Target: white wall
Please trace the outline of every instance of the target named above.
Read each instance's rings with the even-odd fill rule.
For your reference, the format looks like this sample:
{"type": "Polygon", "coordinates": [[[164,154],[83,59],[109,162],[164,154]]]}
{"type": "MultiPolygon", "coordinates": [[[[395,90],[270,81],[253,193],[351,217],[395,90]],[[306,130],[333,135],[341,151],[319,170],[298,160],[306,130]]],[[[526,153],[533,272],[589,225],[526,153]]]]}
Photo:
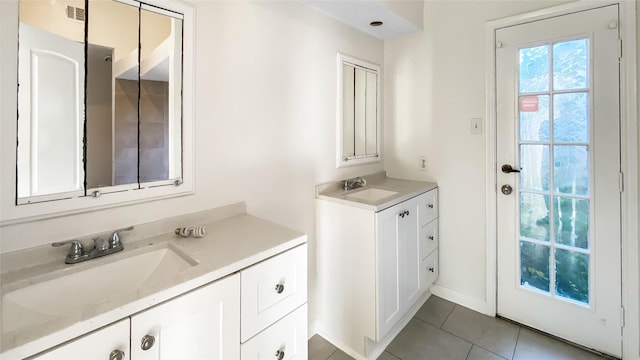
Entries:
{"type": "MultiPolygon", "coordinates": [[[[249,213],[309,234],[310,320],[316,312],[315,295],[314,187],[316,183],[383,170],[381,164],[335,170],[336,56],[338,51],[380,64],[383,60],[383,42],[340,23],[297,2],[193,1],[196,5],[196,195],[94,212],[0,228],[0,252],[4,252],[105,231],[116,228],[243,201],[247,203],[249,213]]],[[[3,121],[13,121],[14,112],[2,110],[3,121]]],[[[1,201],[12,201],[11,194],[2,194],[1,201]]],[[[1,169],[4,174],[14,169],[1,169]]]]}
{"type": "Polygon", "coordinates": [[[485,135],[470,135],[470,118],[485,118],[485,22],[559,4],[563,1],[426,1],[424,9],[424,32],[385,42],[385,73],[388,80],[385,85],[385,166],[389,176],[421,180],[435,180],[439,185],[440,276],[438,282],[452,297],[466,305],[482,311],[486,305],[485,216],[486,173],[485,168],[486,154],[485,135]],[[418,157],[422,155],[428,156],[428,172],[418,171],[418,157]]]}

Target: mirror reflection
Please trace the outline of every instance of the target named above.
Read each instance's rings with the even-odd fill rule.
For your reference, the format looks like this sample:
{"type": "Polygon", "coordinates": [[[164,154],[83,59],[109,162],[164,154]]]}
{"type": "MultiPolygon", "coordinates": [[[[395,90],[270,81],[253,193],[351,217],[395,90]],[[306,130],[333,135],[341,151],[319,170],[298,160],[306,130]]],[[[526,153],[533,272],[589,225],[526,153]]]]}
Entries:
{"type": "Polygon", "coordinates": [[[89,12],[84,10],[85,2],[75,0],[64,3],[20,0],[19,46],[18,187],[18,204],[88,195],[96,189],[103,193],[171,184],[182,177],[182,22],[181,15],[136,2],[124,3],[116,1],[92,0],[87,2],[89,12]],[[87,25],[85,58],[85,20],[87,25]]]}
{"type": "Polygon", "coordinates": [[[379,160],[378,107],[378,85],[379,67],[359,60],[339,55],[339,74],[341,109],[338,133],[340,134],[338,141],[340,146],[338,156],[338,166],[344,166],[355,165],[379,160]]]}

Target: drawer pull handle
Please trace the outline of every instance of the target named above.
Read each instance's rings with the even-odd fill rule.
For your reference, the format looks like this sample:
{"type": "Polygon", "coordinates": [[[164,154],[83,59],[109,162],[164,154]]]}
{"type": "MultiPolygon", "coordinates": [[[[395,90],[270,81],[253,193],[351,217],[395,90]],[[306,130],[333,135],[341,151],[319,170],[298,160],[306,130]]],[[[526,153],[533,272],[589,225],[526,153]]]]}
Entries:
{"type": "Polygon", "coordinates": [[[429,236],[428,239],[432,241],[436,238],[433,236],[429,236]]]}
{"type": "Polygon", "coordinates": [[[284,285],[282,284],[277,284],[275,287],[276,292],[279,294],[281,294],[284,290],[284,285]]]}
{"type": "Polygon", "coordinates": [[[429,267],[428,270],[433,273],[435,271],[434,267],[429,267]]]}
{"type": "Polygon", "coordinates": [[[142,338],[141,343],[141,349],[145,351],[148,350],[153,347],[153,346],[155,342],[155,337],[150,335],[146,335],[142,338]]]}
{"type": "Polygon", "coordinates": [[[403,211],[398,215],[403,218],[406,216],[410,216],[408,215],[410,214],[408,210],[404,211],[403,211]]]}
{"type": "Polygon", "coordinates": [[[117,349],[115,350],[114,350],[110,353],[109,360],[123,360],[124,358],[125,353],[122,351],[118,349],[117,349]]]}
{"type": "Polygon", "coordinates": [[[434,209],[434,204],[428,204],[427,207],[431,209],[434,209]]]}
{"type": "Polygon", "coordinates": [[[277,350],[276,354],[274,355],[276,355],[276,359],[278,360],[282,360],[283,359],[285,355],[285,351],[283,350],[277,350]]]}

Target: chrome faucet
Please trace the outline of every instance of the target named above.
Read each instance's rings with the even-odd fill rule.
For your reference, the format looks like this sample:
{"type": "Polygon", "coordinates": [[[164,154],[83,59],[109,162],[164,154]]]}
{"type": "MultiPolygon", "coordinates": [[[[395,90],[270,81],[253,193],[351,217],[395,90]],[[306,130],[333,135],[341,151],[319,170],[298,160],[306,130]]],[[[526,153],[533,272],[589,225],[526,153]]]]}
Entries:
{"type": "Polygon", "coordinates": [[[67,244],[71,244],[69,251],[65,259],[65,263],[69,264],[73,264],[85,261],[118,252],[124,249],[124,247],[120,239],[120,232],[133,230],[134,226],[131,226],[126,228],[115,230],[108,239],[97,237],[93,239],[94,245],[92,249],[88,252],[85,251],[82,243],[78,240],[72,240],[60,242],[55,242],[51,244],[54,248],[60,246],[67,244]]]}
{"type": "Polygon", "coordinates": [[[343,189],[346,190],[351,190],[365,186],[366,186],[366,180],[359,177],[355,177],[357,178],[347,179],[343,181],[343,189]]]}

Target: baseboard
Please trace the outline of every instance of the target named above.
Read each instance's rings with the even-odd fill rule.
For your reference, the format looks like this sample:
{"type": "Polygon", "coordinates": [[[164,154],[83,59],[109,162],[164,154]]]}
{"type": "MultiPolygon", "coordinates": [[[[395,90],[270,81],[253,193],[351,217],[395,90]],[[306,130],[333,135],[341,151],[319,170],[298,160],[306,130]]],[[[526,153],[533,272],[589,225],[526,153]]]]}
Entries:
{"type": "Polygon", "coordinates": [[[459,293],[439,285],[431,285],[431,289],[432,294],[454,303],[468,308],[475,311],[485,314],[489,316],[495,316],[495,313],[492,313],[487,303],[484,299],[480,299],[459,293]]]}

